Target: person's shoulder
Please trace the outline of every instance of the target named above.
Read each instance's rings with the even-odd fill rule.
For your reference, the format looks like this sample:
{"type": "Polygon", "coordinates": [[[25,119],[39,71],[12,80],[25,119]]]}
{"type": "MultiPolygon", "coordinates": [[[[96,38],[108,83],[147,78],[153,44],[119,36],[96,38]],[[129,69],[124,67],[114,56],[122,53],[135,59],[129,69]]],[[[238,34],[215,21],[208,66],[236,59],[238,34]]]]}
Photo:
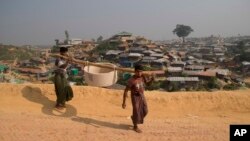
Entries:
{"type": "Polygon", "coordinates": [[[132,77],[127,80],[129,81],[133,81],[134,79],[134,74],[132,77]]]}
{"type": "Polygon", "coordinates": [[[134,82],[134,77],[132,77],[128,79],[127,84],[128,85],[132,85],[134,82]]]}

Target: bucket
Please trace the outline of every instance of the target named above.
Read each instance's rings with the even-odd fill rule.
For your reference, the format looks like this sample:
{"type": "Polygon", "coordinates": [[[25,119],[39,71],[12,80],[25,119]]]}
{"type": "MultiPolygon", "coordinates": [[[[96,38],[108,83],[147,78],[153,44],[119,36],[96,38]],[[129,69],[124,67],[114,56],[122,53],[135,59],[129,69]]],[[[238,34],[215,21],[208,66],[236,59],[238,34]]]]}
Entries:
{"type": "Polygon", "coordinates": [[[74,68],[72,69],[71,70],[71,74],[74,75],[78,75],[78,69],[74,68]]]}
{"type": "MultiPolygon", "coordinates": [[[[117,70],[113,69],[104,68],[93,66],[86,66],[84,69],[84,75],[85,81],[88,85],[92,86],[105,87],[110,86],[116,83],[118,79],[117,70]]],[[[110,66],[114,68],[117,67],[113,64],[107,63],[102,63],[102,65],[110,66]]]]}

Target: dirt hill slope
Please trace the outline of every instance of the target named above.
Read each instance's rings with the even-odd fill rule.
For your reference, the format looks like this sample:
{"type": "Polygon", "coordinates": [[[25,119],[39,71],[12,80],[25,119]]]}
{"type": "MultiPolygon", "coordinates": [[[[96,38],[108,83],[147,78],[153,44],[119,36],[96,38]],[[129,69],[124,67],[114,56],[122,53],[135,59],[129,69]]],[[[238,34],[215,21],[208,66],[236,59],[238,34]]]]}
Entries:
{"type": "Polygon", "coordinates": [[[92,87],[73,87],[75,96],[73,100],[68,103],[66,110],[60,111],[54,109],[55,101],[54,85],[30,84],[22,85],[4,84],[0,84],[0,140],[8,141],[15,140],[21,140],[25,141],[34,140],[63,140],[67,141],[88,140],[105,140],[109,141],[116,140],[166,140],[181,141],[185,140],[194,141],[199,140],[210,141],[223,141],[229,140],[229,125],[238,123],[241,124],[250,124],[250,90],[207,92],[177,92],[171,93],[154,91],[146,92],[146,97],[149,108],[149,114],[145,120],[145,124],[140,126],[144,133],[140,134],[133,132],[130,119],[131,111],[131,106],[130,99],[127,100],[128,107],[124,110],[121,106],[123,91],[92,87]]]}

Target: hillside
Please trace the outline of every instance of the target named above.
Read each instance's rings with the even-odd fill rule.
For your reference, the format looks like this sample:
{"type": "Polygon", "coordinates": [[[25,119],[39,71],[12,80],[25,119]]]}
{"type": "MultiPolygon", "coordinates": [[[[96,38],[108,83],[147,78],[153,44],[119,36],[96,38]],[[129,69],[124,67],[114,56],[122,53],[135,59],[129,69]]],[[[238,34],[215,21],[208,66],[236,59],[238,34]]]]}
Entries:
{"type": "Polygon", "coordinates": [[[10,45],[0,45],[0,60],[13,60],[17,58],[20,60],[22,60],[29,59],[35,55],[35,51],[24,47],[18,47],[10,45]]]}
{"type": "Polygon", "coordinates": [[[58,111],[54,109],[55,99],[54,89],[53,85],[31,84],[20,85],[6,84],[0,84],[0,140],[6,141],[19,140],[27,141],[32,140],[60,140],[65,141],[69,140],[73,141],[84,140],[102,140],[106,141],[119,140],[121,141],[126,140],[166,140],[181,141],[185,140],[194,141],[200,140],[209,141],[229,141],[229,125],[237,123],[245,124],[250,122],[250,90],[205,92],[174,92],[170,93],[155,91],[146,92],[146,96],[149,107],[149,115],[147,116],[144,124],[140,126],[143,131],[142,134],[135,133],[132,129],[130,117],[131,113],[131,105],[130,100],[126,101],[128,106],[125,110],[121,108],[121,104],[123,91],[92,87],[87,86],[83,87],[78,86],[72,87],[75,94],[74,99],[67,104],[67,109],[63,111],[58,111]]]}

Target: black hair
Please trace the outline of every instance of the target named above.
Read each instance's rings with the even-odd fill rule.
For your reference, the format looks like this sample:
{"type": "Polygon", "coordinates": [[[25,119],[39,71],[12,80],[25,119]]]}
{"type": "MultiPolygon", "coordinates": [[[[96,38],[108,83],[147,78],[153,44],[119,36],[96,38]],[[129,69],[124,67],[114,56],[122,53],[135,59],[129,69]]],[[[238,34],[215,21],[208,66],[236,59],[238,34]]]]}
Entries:
{"type": "Polygon", "coordinates": [[[139,64],[136,64],[134,67],[135,71],[140,70],[138,71],[143,71],[143,66],[139,64]]]}
{"type": "Polygon", "coordinates": [[[60,47],[60,52],[63,53],[67,52],[68,50],[68,48],[64,47],[60,47]]]}

